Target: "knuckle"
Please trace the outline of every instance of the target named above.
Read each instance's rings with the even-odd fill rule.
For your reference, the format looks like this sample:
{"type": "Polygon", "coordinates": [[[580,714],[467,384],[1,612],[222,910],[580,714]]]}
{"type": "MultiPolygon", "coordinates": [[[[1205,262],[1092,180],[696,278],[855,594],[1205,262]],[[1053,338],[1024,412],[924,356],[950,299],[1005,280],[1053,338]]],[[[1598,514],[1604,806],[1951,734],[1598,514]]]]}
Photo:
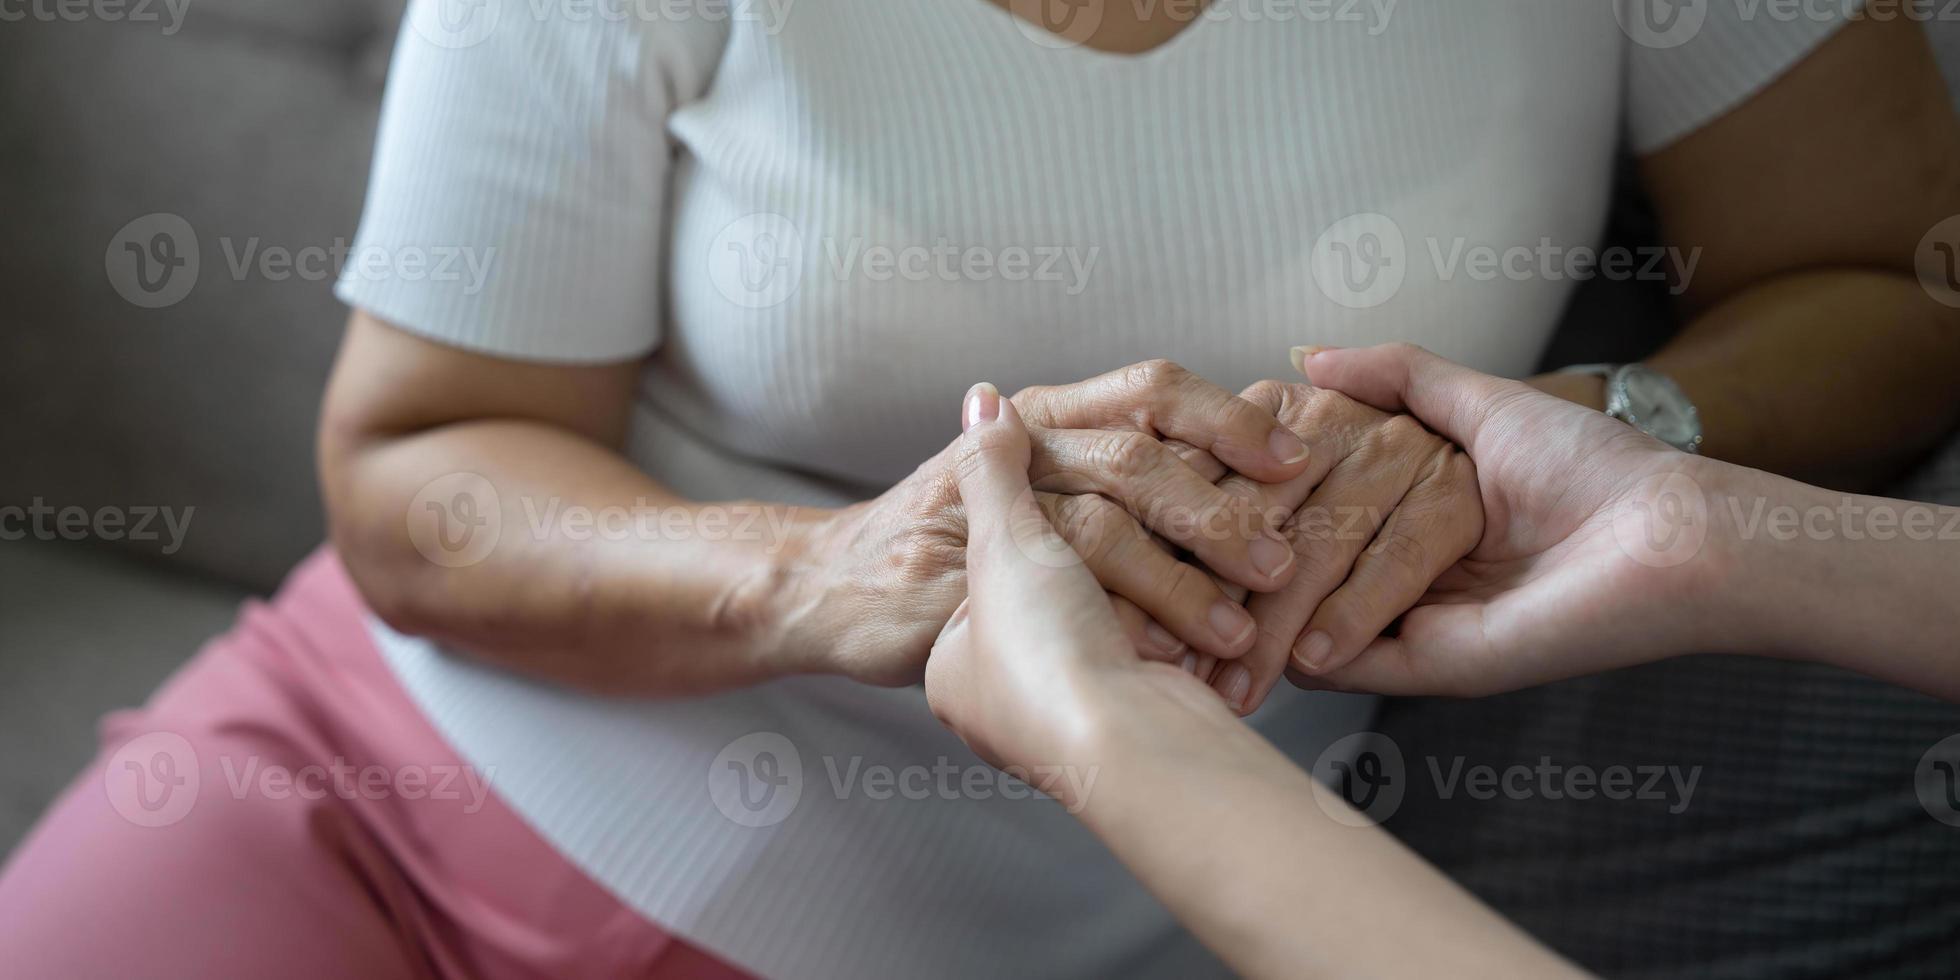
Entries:
{"type": "Polygon", "coordinates": [[[1111,502],[1099,495],[1078,495],[1066,498],[1056,522],[1057,531],[1086,561],[1095,562],[1106,558],[1123,544],[1122,524],[1127,522],[1127,516],[1111,502]]]}
{"type": "Polygon", "coordinates": [[[1369,554],[1372,558],[1390,563],[1393,567],[1420,572],[1428,567],[1428,550],[1420,535],[1411,533],[1406,529],[1391,525],[1380,532],[1370,547],[1369,554]]]}
{"type": "Polygon", "coordinates": [[[1090,463],[1122,485],[1132,485],[1158,469],[1163,453],[1168,452],[1155,439],[1141,433],[1126,431],[1112,431],[1100,434],[1090,453],[1090,463]]]}
{"type": "Polygon", "coordinates": [[[1157,600],[1167,606],[1182,604],[1195,608],[1203,608],[1210,593],[1218,591],[1208,575],[1189,564],[1173,560],[1168,562],[1165,571],[1156,578],[1157,600]]]}
{"type": "Polygon", "coordinates": [[[1158,358],[1137,363],[1129,368],[1129,380],[1136,386],[1142,388],[1166,388],[1180,384],[1189,373],[1180,365],[1168,359],[1158,358]]]}
{"type": "Polygon", "coordinates": [[[1435,438],[1412,416],[1404,414],[1389,415],[1381,424],[1380,428],[1384,439],[1392,444],[1401,445],[1432,442],[1435,438]]]}
{"type": "Polygon", "coordinates": [[[1269,379],[1256,382],[1243,391],[1239,397],[1259,408],[1276,413],[1285,405],[1289,391],[1293,386],[1281,381],[1269,379]]]}

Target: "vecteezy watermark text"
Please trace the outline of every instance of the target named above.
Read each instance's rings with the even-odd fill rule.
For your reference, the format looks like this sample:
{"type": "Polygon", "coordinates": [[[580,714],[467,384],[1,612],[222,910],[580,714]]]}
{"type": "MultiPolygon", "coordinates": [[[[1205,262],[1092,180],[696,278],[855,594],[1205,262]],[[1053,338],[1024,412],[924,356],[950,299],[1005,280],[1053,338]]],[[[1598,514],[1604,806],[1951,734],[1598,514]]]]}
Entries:
{"type": "Polygon", "coordinates": [[[30,20],[45,23],[94,21],[163,24],[161,35],[173,36],[182,28],[191,0],[0,0],[0,23],[16,23],[30,20]]]}
{"type": "MultiPolygon", "coordinates": [[[[344,239],[298,246],[270,243],[257,236],[241,238],[226,236],[217,239],[227,273],[234,283],[250,280],[323,282],[333,280],[427,282],[453,284],[461,296],[475,296],[486,287],[497,256],[496,246],[416,245],[395,248],[372,245],[356,247],[344,239]]],[[[196,286],[206,265],[199,235],[186,219],[170,213],[156,213],[130,221],[113,236],[104,255],[104,268],[111,285],[130,304],[147,309],[165,308],[184,301],[196,286]]]]}
{"type": "MultiPolygon", "coordinates": [[[[1447,801],[1460,797],[1480,802],[1503,800],[1589,801],[1600,800],[1662,806],[1672,816],[1688,810],[1700,781],[1703,767],[1660,764],[1615,764],[1565,763],[1544,754],[1532,764],[1476,764],[1463,756],[1426,756],[1423,768],[1436,798],[1447,801]]],[[[1328,747],[1316,761],[1312,772],[1333,793],[1322,799],[1322,809],[1337,821],[1356,826],[1378,824],[1390,818],[1403,802],[1411,775],[1399,746],[1385,734],[1366,732],[1344,737],[1328,747]]]]}
{"type": "MultiPolygon", "coordinates": [[[[1065,806],[1072,814],[1084,807],[1100,773],[1098,766],[1069,764],[995,767],[975,761],[956,761],[941,755],[929,763],[890,764],[869,762],[861,755],[844,756],[824,755],[822,784],[836,800],[862,799],[874,801],[987,800],[1067,799],[1065,806]]],[[[776,732],[753,732],[732,741],[714,757],[706,774],[710,801],[727,819],[746,827],[769,827],[789,819],[808,790],[801,753],[790,739],[776,732]]]]}
{"type": "Polygon", "coordinates": [[[180,549],[196,508],[191,505],[180,509],[166,506],[107,506],[91,509],[80,506],[54,506],[37,496],[30,504],[0,506],[0,541],[38,540],[43,541],[75,541],[88,540],[148,542],[165,540],[161,554],[173,555],[180,549]]]}
{"type": "Polygon", "coordinates": [[[1075,297],[1089,287],[1102,251],[1100,246],[1056,243],[962,244],[949,239],[880,241],[864,236],[824,236],[813,253],[802,230],[788,218],[771,212],[745,215],[724,226],[707,247],[706,266],[710,281],[728,302],[750,310],[775,307],[791,299],[809,276],[823,276],[834,282],[891,283],[969,283],[994,281],[1060,288],[1066,296],[1075,297]]]}
{"type": "Polygon", "coordinates": [[[129,739],[116,749],[102,769],[102,784],[111,807],[125,819],[141,827],[157,828],[175,825],[190,816],[201,799],[220,787],[231,799],[372,801],[389,799],[462,802],[461,812],[476,815],[487,803],[495,768],[448,762],[387,765],[351,763],[343,757],[296,766],[268,760],[259,755],[221,755],[218,759],[218,786],[213,786],[204,767],[205,759],[187,737],[173,731],[152,731],[129,739]]]}

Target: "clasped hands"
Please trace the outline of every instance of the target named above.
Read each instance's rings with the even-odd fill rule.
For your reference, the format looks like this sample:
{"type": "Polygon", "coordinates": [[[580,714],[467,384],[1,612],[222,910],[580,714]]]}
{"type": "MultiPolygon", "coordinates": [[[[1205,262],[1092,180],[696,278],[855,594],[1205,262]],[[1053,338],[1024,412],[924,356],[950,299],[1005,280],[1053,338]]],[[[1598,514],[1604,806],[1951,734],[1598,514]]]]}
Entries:
{"type": "MultiPolygon", "coordinates": [[[[1029,477],[1039,509],[1102,589],[1127,643],[1145,658],[1175,664],[1210,685],[1239,715],[1257,710],[1284,672],[1304,681],[1336,672],[1362,652],[1480,541],[1484,515],[1472,465],[1459,449],[1406,415],[1380,410],[1342,394],[1304,384],[1265,381],[1235,396],[1170,362],[1152,360],[1071,385],[1029,388],[1010,398],[1029,433],[1029,477]]],[[[917,682],[934,641],[966,595],[966,516],[959,490],[960,444],[957,440],[890,491],[829,518],[809,549],[811,574],[794,577],[805,635],[824,638],[825,648],[804,654],[825,669],[879,685],[917,682]]]]}

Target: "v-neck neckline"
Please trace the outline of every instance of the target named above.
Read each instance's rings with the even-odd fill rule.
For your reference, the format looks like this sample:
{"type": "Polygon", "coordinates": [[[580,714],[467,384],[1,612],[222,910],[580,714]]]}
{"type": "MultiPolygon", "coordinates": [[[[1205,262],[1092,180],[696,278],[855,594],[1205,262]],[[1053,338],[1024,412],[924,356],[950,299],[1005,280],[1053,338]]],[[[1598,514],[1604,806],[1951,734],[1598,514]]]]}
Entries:
{"type": "MultiPolygon", "coordinates": [[[[995,22],[996,27],[1007,26],[1023,36],[1031,47],[1045,50],[1059,56],[1074,56],[1093,64],[1136,66],[1150,65],[1164,60],[1193,42],[1213,18],[1213,3],[1208,3],[1194,18],[1175,33],[1149,48],[1135,52],[1105,50],[1074,40],[1023,17],[1018,8],[1037,5],[1045,11],[1054,0],[945,0],[949,3],[976,9],[981,17],[995,22]]],[[[1124,2],[1124,0],[1089,0],[1090,3],[1124,2]]]]}

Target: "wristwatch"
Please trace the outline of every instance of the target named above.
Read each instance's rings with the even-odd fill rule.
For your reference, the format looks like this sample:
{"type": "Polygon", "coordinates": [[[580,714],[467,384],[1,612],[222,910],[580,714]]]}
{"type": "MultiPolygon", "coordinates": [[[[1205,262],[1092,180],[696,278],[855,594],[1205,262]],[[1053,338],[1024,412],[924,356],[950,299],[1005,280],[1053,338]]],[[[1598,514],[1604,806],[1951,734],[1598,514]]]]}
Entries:
{"type": "Polygon", "coordinates": [[[1605,411],[1609,416],[1624,422],[1682,451],[1697,453],[1703,441],[1703,434],[1697,411],[1682,389],[1670,378],[1639,363],[1623,364],[1592,364],[1567,367],[1561,372],[1598,376],[1606,380],[1605,411]]]}

